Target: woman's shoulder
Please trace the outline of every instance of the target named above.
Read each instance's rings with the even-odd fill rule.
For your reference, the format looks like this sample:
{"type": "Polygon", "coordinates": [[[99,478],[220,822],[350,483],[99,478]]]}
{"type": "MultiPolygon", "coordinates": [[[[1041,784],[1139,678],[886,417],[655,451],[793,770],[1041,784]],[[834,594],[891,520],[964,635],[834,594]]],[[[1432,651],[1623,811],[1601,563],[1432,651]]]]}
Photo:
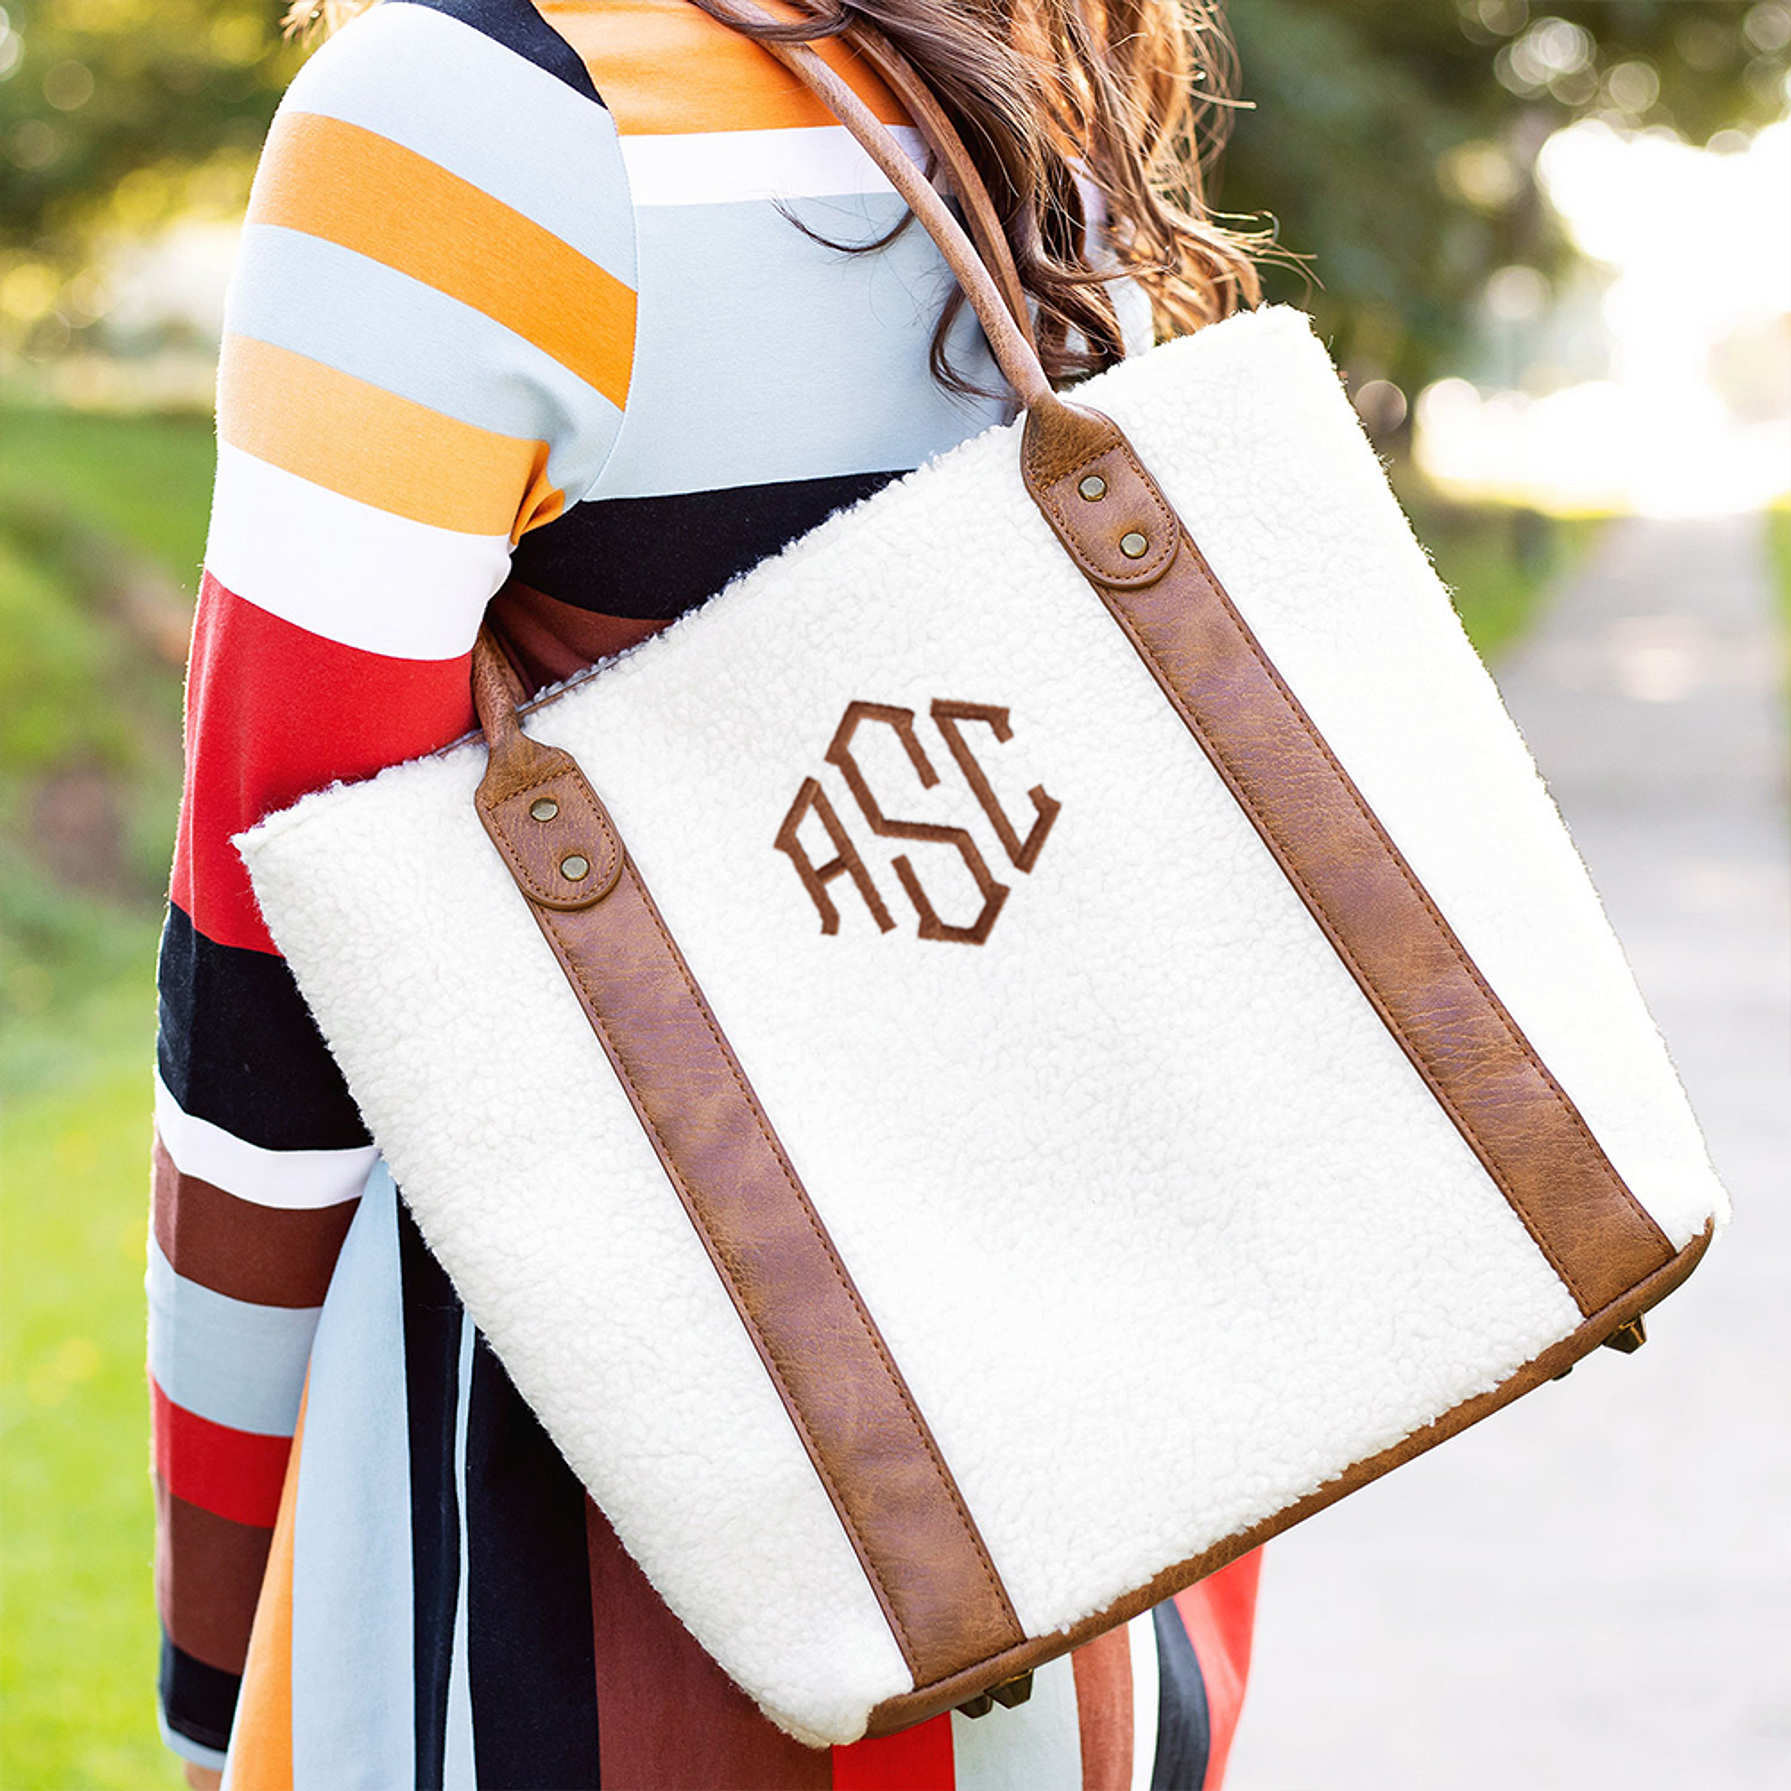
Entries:
{"type": "Polygon", "coordinates": [[[557,439],[591,406],[563,377],[593,391],[605,415],[624,401],[634,330],[635,242],[628,179],[613,124],[580,60],[527,0],[382,0],[328,39],[302,67],[282,100],[257,172],[233,303],[233,324],[259,336],[271,328],[329,344],[366,343],[364,358],[384,369],[426,361],[429,390],[483,375],[504,423],[461,410],[468,420],[557,439]],[[535,394],[554,416],[521,418],[506,394],[535,394]]]}
{"type": "Polygon", "coordinates": [[[320,45],[299,71],[281,102],[281,116],[316,115],[379,136],[482,186],[487,171],[513,182],[519,170],[536,182],[588,182],[603,173],[602,145],[614,142],[614,126],[584,63],[529,0],[380,0],[320,45]]]}
{"type": "Polygon", "coordinates": [[[410,95],[450,94],[465,106],[467,123],[509,106],[524,108],[515,118],[519,130],[531,122],[526,109],[532,103],[566,113],[569,97],[602,111],[602,101],[579,54],[531,0],[378,0],[323,42],[303,66],[288,91],[288,103],[360,93],[370,85],[400,101],[410,95]]]}
{"type": "Polygon", "coordinates": [[[578,101],[628,134],[670,134],[692,129],[764,129],[830,122],[814,100],[758,47],[686,0],[379,0],[324,42],[304,65],[288,93],[289,105],[363,98],[389,110],[442,97],[460,102],[464,128],[510,110],[519,131],[539,125],[534,108],[544,108],[551,119],[576,117],[578,101]]]}

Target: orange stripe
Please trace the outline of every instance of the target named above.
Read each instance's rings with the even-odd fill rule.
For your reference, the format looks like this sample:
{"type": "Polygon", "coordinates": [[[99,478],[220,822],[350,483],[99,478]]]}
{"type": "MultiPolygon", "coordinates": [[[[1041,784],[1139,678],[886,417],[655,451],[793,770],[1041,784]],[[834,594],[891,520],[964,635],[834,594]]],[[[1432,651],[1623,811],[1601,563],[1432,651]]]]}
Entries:
{"type": "Polygon", "coordinates": [[[620,407],[626,401],[635,327],[635,294],[616,278],[529,218],[401,145],[364,128],[320,115],[289,111],[276,118],[249,206],[250,222],[288,227],[337,243],[467,304],[540,348],[620,407]]]}
{"type": "MultiPolygon", "coordinates": [[[[536,0],[537,8],[582,58],[622,134],[658,134],[830,126],[837,122],[816,97],[764,51],[684,0],[536,0]]],[[[829,41],[816,47],[886,124],[908,124],[908,115],[878,76],[841,45],[829,41]]],[[[795,18],[795,8],[773,7],[795,18]]]]}
{"type": "Polygon", "coordinates": [[[546,479],[547,443],[495,433],[460,421],[292,351],[248,337],[233,334],[225,339],[219,368],[219,431],[223,440],[255,457],[357,501],[425,524],[475,535],[516,535],[532,523],[549,520],[564,508],[564,496],[546,479]]]}
{"type": "Polygon", "coordinates": [[[292,1626],[295,1508],[304,1421],[303,1403],[252,1633],[231,1737],[229,1779],[233,1791],[293,1791],[292,1626]]]}

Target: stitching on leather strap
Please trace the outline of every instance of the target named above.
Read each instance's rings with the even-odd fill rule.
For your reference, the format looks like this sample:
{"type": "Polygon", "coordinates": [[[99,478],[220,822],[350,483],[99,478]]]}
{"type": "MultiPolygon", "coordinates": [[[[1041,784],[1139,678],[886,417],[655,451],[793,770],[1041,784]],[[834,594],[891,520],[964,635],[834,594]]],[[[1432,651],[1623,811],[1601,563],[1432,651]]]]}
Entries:
{"type": "MultiPolygon", "coordinates": [[[[664,1169],[673,1182],[692,1221],[731,1291],[737,1284],[740,1273],[701,1216],[700,1203],[682,1173],[666,1139],[646,1106],[635,1097],[636,1077],[627,1055],[599,1011],[596,997],[559,932],[559,913],[549,910],[540,916],[553,938],[562,967],[583,996],[586,1015],[618,1070],[638,1119],[651,1138],[664,1169]]],[[[736,1309],[760,1351],[778,1376],[780,1395],[861,1562],[906,1659],[913,1649],[901,1616],[891,1602],[881,1574],[868,1555],[863,1538],[801,1408],[784,1387],[783,1357],[766,1336],[751,1308],[737,1298],[736,1309]]]]}
{"type": "MultiPolygon", "coordinates": [[[[946,1654],[964,1668],[1024,1635],[998,1574],[946,1462],[872,1317],[862,1301],[710,1008],[635,868],[624,856],[619,882],[604,910],[560,911],[535,903],[530,904],[711,1260],[772,1379],[917,1684],[938,1675],[942,1638],[935,1634],[917,1635],[901,1589],[890,1582],[881,1561],[892,1550],[904,1555],[902,1535],[868,1533],[859,1513],[877,1505],[877,1485],[845,1488],[800,1396],[787,1345],[766,1330],[748,1289],[752,1279],[712,1228],[705,1197],[685,1173],[678,1151],[651,1111],[639,1058],[626,1035],[605,1013],[603,997],[580,967],[578,929],[626,924],[614,893],[625,892],[649,923],[663,961],[676,972],[687,1013],[698,1014],[744,1110],[798,1210],[869,1352],[891,1420],[898,1414],[958,1532],[952,1551],[966,1551],[984,1590],[980,1609],[952,1612],[947,1620],[963,1633],[945,1640],[946,1654]]],[[[923,1533],[918,1539],[924,1554],[929,1542],[923,1533]]]]}
{"type": "MultiPolygon", "coordinates": [[[[1464,948],[1460,940],[1310,718],[1282,678],[1216,578],[1195,542],[1184,534],[1184,546],[1194,554],[1199,571],[1234,630],[1286,702],[1292,716],[1323,757],[1400,874],[1442,940],[1483,997],[1506,1034],[1544,1084],[1557,1107],[1602,1164],[1613,1189],[1652,1227],[1655,1222],[1616,1173],[1577,1107],[1571,1101],[1464,948]]],[[[1531,1222],[1517,1194],[1507,1191],[1513,1205],[1531,1222]]],[[[1554,1262],[1553,1249],[1538,1232],[1537,1241],[1554,1262]]],[[[1562,1279],[1573,1286],[1573,1277],[1561,1269],[1562,1279]]],[[[1504,1187],[1502,1169],[1497,1176],[1504,1187]]]]}
{"type": "Polygon", "coordinates": [[[619,873],[622,855],[619,839],[597,805],[575,762],[568,754],[564,763],[534,782],[505,792],[495,799],[487,799],[482,788],[475,798],[480,809],[494,821],[487,831],[494,836],[513,875],[529,897],[548,904],[560,900],[557,890],[538,881],[510,839],[508,829],[496,823],[497,810],[552,786],[563,783],[570,777],[581,801],[589,797],[603,856],[593,867],[592,888],[597,891],[608,890],[619,873]]]}
{"type": "MultiPolygon", "coordinates": [[[[1351,939],[1353,925],[1308,875],[1295,841],[1283,837],[1283,823],[1258,795],[1258,771],[1232,743],[1195,714],[1174,673],[1145,635],[1127,605],[1156,602],[1168,589],[1159,577],[1153,595],[1105,579],[1077,553],[1085,574],[1183,722],[1218,770],[1346,967],[1584,1313],[1603,1303],[1613,1269],[1588,1257],[1582,1246],[1571,1261],[1561,1247],[1569,1230],[1578,1239],[1578,1215],[1545,1199],[1550,1189],[1521,1186],[1505,1156],[1513,1140],[1484,1136],[1485,1121],[1468,1110],[1378,983],[1377,971],[1361,959],[1351,939]]],[[[1582,1186],[1598,1185],[1627,1215],[1628,1234],[1615,1242],[1626,1272],[1652,1252],[1660,1261],[1672,1256],[1672,1245],[1605,1155],[1582,1115],[1505,1007],[1222,587],[1191,535],[1172,512],[1175,550],[1188,555],[1187,568],[1210,604],[1209,625],[1221,625],[1275,692],[1282,712],[1315,751],[1336,790],[1346,793],[1356,817],[1386,862],[1396,869],[1433,938],[1442,943],[1534,1086],[1532,1099],[1544,1094],[1578,1145],[1563,1165],[1582,1186]]],[[[1028,454],[1031,494],[1055,525],[1064,518],[1055,492],[1117,446],[1157,503],[1165,502],[1109,418],[1111,447],[1063,473],[1043,490],[1036,481],[1037,454],[1028,454]]]]}
{"type": "MultiPolygon", "coordinates": [[[[760,1135],[768,1147],[867,1338],[886,1373],[910,1425],[924,1449],[945,1494],[968,1531],[975,1532],[966,1505],[888,1349],[844,1267],[811,1202],[800,1183],[757,1098],[747,1084],[735,1054],[722,1035],[709,1004],[698,989],[686,963],[631,866],[624,873],[642,899],[654,927],[717,1048],[760,1135]]],[[[986,1583],[1012,1614],[1010,1605],[979,1536],[975,1544],[986,1583]]]]}
{"type": "MultiPolygon", "coordinates": [[[[1432,1093],[1471,1146],[1556,1273],[1583,1306],[1577,1282],[1511,1182],[1502,1165],[1482,1148],[1473,1128],[1447,1089],[1416,1050],[1409,1047],[1402,1024],[1386,1007],[1374,983],[1341,930],[1332,911],[1291,856],[1277,850],[1276,858],[1307,904],[1323,918],[1328,939],[1388,1026],[1402,1044],[1432,1093]]],[[[1256,806],[1234,756],[1228,753],[1204,730],[1177,694],[1170,698],[1192,733],[1223,768],[1239,799],[1256,815],[1256,806]]],[[[1124,613],[1115,612],[1115,618],[1141,656],[1158,668],[1161,663],[1124,613]]],[[[1467,961],[1457,946],[1456,955],[1467,961]]]]}

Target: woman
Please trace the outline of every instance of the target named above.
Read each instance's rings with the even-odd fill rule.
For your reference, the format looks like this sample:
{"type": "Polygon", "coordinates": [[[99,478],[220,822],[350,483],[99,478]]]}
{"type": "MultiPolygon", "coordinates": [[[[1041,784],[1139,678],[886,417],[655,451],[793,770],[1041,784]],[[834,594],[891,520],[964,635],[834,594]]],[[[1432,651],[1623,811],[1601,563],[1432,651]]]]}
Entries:
{"type": "MultiPolygon", "coordinates": [[[[311,60],[280,109],[256,181],[220,366],[218,483],[188,680],[188,773],[162,958],[151,1325],[164,1730],[195,1784],[271,1787],[1217,1786],[1242,1696],[1256,1579],[1249,1559],[1041,1674],[1031,1703],[826,1753],[801,1748],[766,1723],[663,1609],[510,1385],[413,1227],[258,915],[230,836],[306,791],[435,749],[470,727],[469,648],[487,610],[538,686],[641,640],[828,514],[1006,414],[996,373],[935,249],[861,151],[765,51],[685,0],[384,0],[311,60]]],[[[1222,40],[1194,0],[1050,0],[1016,15],[984,0],[884,0],[859,8],[909,53],[964,128],[1013,244],[1048,366],[1059,377],[1106,365],[1158,327],[1195,327],[1256,296],[1247,246],[1201,218],[1191,95],[1220,91],[1222,40]]],[[[906,124],[892,92],[840,44],[825,53],[888,123],[906,124]]]]}

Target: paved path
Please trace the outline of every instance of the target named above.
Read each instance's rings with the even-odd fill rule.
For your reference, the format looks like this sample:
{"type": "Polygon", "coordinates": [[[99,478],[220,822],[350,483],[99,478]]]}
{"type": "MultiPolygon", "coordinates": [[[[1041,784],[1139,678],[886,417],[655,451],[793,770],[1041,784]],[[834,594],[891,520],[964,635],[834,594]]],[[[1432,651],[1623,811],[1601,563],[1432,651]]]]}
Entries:
{"type": "Polygon", "coordinates": [[[1228,1791],[1784,1791],[1791,1786],[1791,883],[1785,706],[1758,519],[1616,524],[1500,680],[1568,818],[1697,1106],[1740,1217],[1696,1277],[1653,1319],[1651,1345],[1630,1359],[1602,1351],[1573,1374],[1270,1546],[1255,1677],[1228,1791]]]}

